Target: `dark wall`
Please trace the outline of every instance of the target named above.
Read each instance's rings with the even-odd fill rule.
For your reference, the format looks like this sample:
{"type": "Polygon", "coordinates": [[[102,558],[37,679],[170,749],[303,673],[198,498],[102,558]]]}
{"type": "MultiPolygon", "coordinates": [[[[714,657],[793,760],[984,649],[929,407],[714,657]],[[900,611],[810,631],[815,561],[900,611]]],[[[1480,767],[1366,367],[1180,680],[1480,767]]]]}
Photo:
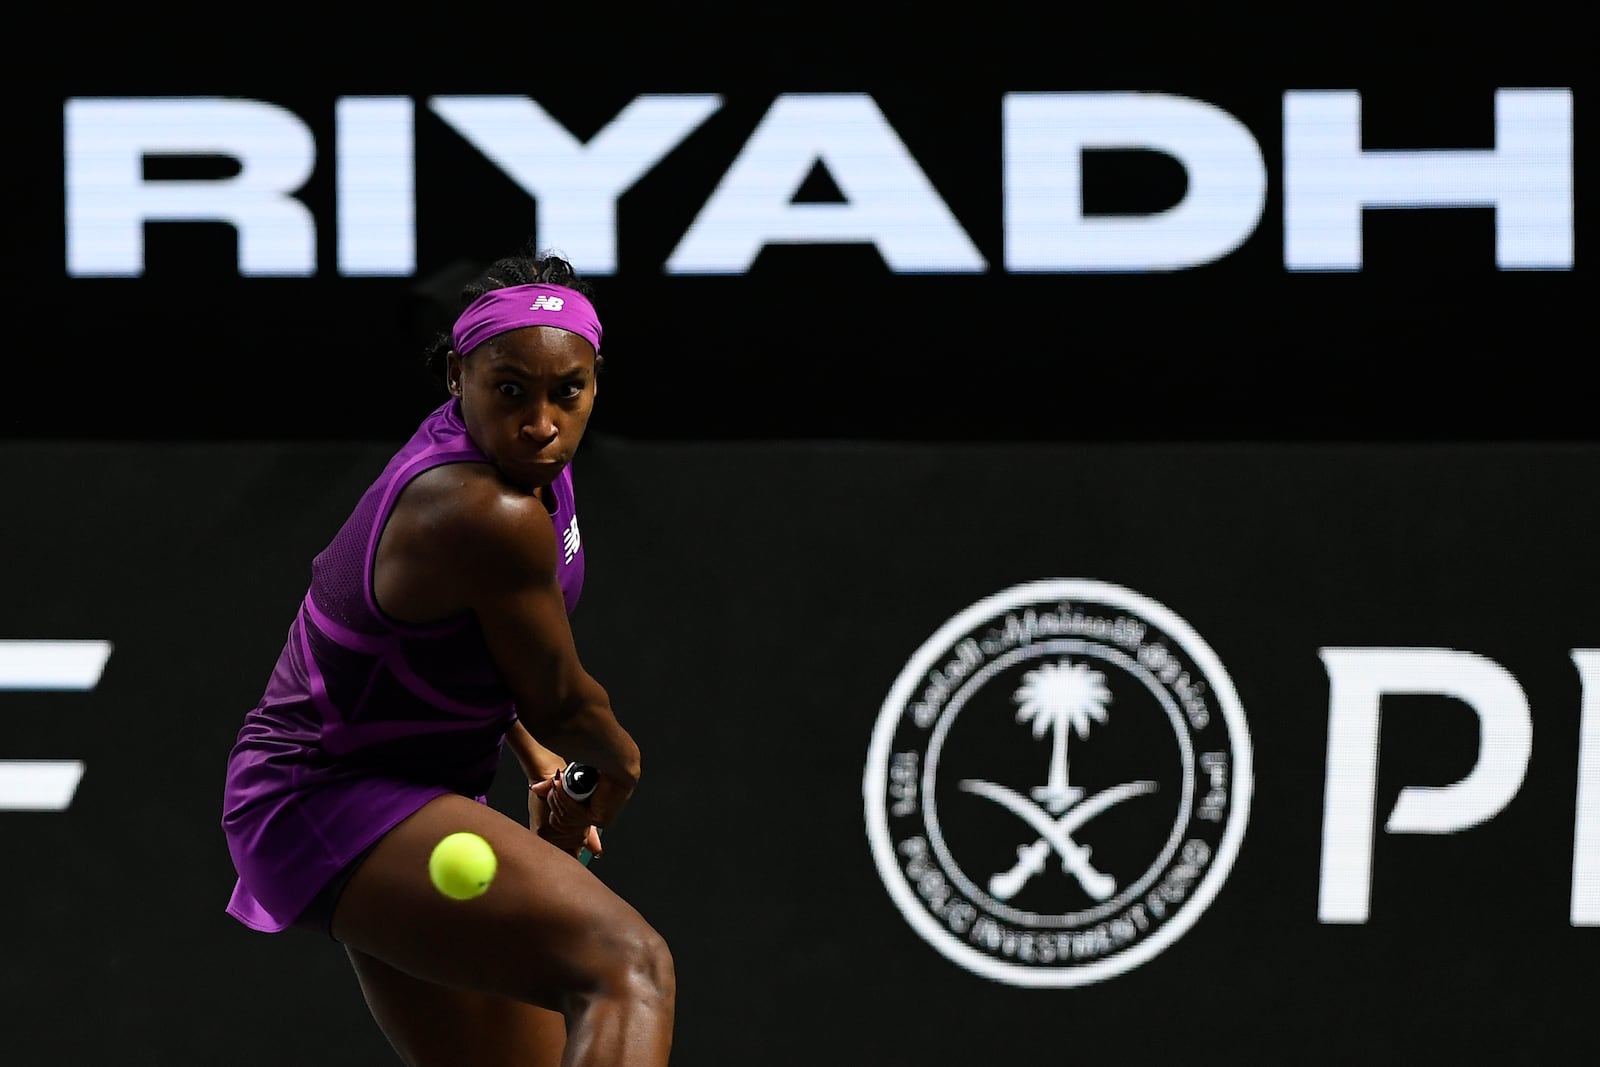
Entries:
{"type": "MultiPolygon", "coordinates": [[[[686,1063],[1059,1062],[1069,1036],[1073,1059],[1151,1062],[1551,1062],[1587,1035],[1586,964],[1599,917],[1595,842],[1575,848],[1585,808],[1593,819],[1595,687],[1586,693],[1573,657],[1596,656],[1598,635],[1589,611],[1597,454],[1588,446],[993,446],[644,443],[599,436],[575,468],[591,577],[573,622],[588,663],[641,743],[649,771],[595,871],[665,932],[680,968],[679,1058],[686,1063]],[[1109,713],[1071,738],[1071,776],[1091,796],[1133,779],[1157,791],[1108,811],[1073,833],[1121,890],[1153,872],[1190,887],[1171,900],[1181,931],[1128,945],[984,974],[928,938],[895,900],[873,812],[885,812],[887,793],[878,737],[893,732],[893,750],[930,752],[895,693],[909,674],[918,694],[930,692],[917,660],[950,622],[993,596],[1039,580],[1071,580],[1079,591],[1035,613],[1145,624],[1137,659],[1175,695],[1191,725],[1176,730],[1089,625],[1029,665],[1091,664],[1109,689],[1109,713]],[[1422,666],[1380,685],[1377,670],[1339,672],[1342,697],[1323,658],[1406,656],[1422,666]],[[1187,883],[1158,855],[1171,826],[1213,853],[1187,883]],[[1365,918],[1323,916],[1329,879],[1366,887],[1365,918]],[[1393,827],[1403,803],[1437,809],[1431,831],[1393,827]],[[1373,746],[1328,744],[1380,709],[1373,746]],[[1363,825],[1371,830],[1370,874],[1350,881],[1363,825]],[[689,815],[720,789],[718,833],[689,815]],[[1183,778],[1219,752],[1228,775],[1183,778]],[[1364,679],[1389,692],[1369,704],[1353,694],[1364,679]]],[[[222,763],[243,711],[254,701],[308,576],[306,565],[387,451],[378,445],[7,445],[0,474],[30,511],[6,529],[0,631],[8,639],[107,641],[110,657],[88,690],[4,693],[4,760],[75,760],[85,765],[65,810],[4,812],[7,1062],[388,1062],[337,947],[311,935],[248,932],[223,913],[232,871],[217,826],[222,763]],[[95,1021],[63,1027],[67,1006],[95,1021]]],[[[936,795],[949,885],[958,870],[982,887],[1035,833],[997,805],[962,792],[958,782],[982,778],[1027,794],[1048,777],[1049,733],[1034,735],[1006,699],[1016,674],[954,685],[965,709],[946,715],[941,755],[916,810],[886,819],[896,841],[923,824],[936,795]]],[[[1038,920],[1089,937],[1094,904],[1053,858],[1011,902],[1038,920]]],[[[514,814],[521,785],[509,765],[492,800],[514,814]]]]}

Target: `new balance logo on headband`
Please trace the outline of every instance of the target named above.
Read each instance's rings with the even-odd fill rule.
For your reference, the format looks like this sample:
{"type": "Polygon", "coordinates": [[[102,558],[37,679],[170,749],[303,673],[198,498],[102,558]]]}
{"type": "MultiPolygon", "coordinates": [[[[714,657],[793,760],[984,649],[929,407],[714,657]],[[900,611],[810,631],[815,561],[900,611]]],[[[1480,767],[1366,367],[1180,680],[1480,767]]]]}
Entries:
{"type": "Polygon", "coordinates": [[[531,283],[486,291],[472,301],[457,319],[451,331],[452,345],[455,351],[464,356],[486,341],[510,330],[537,325],[549,325],[575,333],[589,342],[599,354],[602,334],[599,320],[591,303],[583,293],[569,287],[540,283],[531,283]]]}

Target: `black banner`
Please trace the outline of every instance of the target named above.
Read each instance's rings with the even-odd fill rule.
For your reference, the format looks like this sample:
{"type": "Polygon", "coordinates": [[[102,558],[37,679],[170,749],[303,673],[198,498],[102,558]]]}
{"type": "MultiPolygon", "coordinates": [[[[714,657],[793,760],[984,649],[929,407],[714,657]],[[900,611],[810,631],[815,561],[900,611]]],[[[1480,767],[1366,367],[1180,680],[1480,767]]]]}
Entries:
{"type": "MultiPolygon", "coordinates": [[[[1596,451],[1583,445],[906,445],[646,443],[599,435],[574,467],[590,578],[574,620],[582,652],[646,754],[642,788],[595,870],[663,931],[675,953],[681,988],[676,1062],[802,1064],[1118,1061],[1263,1062],[1554,1062],[1587,1040],[1585,966],[1600,916],[1600,635],[1593,620],[1596,451]],[[700,805],[720,813],[708,836],[700,805]]],[[[337,947],[314,935],[257,935],[222,913],[232,876],[218,824],[223,754],[269,671],[318,549],[389,453],[386,445],[16,444],[0,449],[0,473],[26,514],[5,526],[0,659],[0,834],[7,855],[0,907],[11,920],[0,981],[6,1063],[380,1063],[390,1058],[337,947]]],[[[522,783],[510,765],[491,800],[515,813],[522,783]]]]}
{"type": "Polygon", "coordinates": [[[1576,440],[1594,433],[1583,391],[1568,388],[1571,342],[1587,325],[1579,232],[1586,197],[1584,79],[1593,65],[1569,30],[1518,13],[1445,24],[1389,6],[1266,25],[1216,12],[1197,28],[1110,10],[1075,13],[1072,33],[1043,32],[1034,9],[941,21],[916,12],[917,47],[898,12],[804,19],[835,29],[810,48],[790,17],[731,23],[726,12],[673,19],[657,33],[585,35],[582,46],[551,45],[544,11],[497,17],[494,38],[541,42],[490,59],[479,19],[409,28],[375,48],[372,25],[327,14],[242,27],[157,24],[112,13],[32,38],[45,52],[11,111],[26,151],[4,177],[17,212],[2,254],[25,343],[46,362],[4,420],[7,436],[34,439],[387,439],[403,434],[439,395],[419,369],[422,343],[443,324],[463,273],[527,239],[568,254],[599,286],[610,388],[597,425],[631,439],[1112,440],[1576,440]]]}

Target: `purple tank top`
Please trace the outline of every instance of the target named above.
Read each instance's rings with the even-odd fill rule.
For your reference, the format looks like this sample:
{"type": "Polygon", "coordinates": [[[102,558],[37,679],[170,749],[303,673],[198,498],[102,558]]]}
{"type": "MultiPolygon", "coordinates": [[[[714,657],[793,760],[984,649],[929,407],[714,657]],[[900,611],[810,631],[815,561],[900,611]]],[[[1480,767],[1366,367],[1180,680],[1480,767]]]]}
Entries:
{"type": "MultiPolygon", "coordinates": [[[[228,760],[224,794],[224,830],[239,878],[227,911],[256,930],[281,930],[290,924],[332,876],[414,810],[446,791],[482,798],[499,766],[503,736],[516,715],[515,703],[492,661],[475,618],[469,614],[431,626],[408,625],[386,618],[373,599],[373,566],[377,542],[399,494],[416,475],[446,463],[488,461],[468,436],[454,398],[428,416],[363,495],[340,530],[313,562],[311,583],[259,704],[248,714],[228,760]]],[[[558,540],[560,583],[569,614],[578,600],[585,570],[569,465],[549,488],[558,540]]]]}

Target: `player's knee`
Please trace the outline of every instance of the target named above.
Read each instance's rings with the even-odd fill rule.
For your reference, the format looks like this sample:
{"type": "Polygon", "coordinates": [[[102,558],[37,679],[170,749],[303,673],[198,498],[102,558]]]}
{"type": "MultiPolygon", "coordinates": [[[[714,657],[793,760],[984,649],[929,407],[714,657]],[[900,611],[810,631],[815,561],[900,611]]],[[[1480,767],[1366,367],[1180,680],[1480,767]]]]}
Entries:
{"type": "Polygon", "coordinates": [[[651,927],[642,924],[613,942],[609,954],[607,982],[615,995],[655,1002],[670,1002],[675,998],[676,988],[675,966],[670,950],[662,936],[651,927]]]}
{"type": "Polygon", "coordinates": [[[675,964],[670,950],[663,937],[653,929],[647,928],[645,934],[637,940],[633,951],[630,972],[640,994],[658,1000],[670,1001],[675,998],[676,986],[675,964]]]}

